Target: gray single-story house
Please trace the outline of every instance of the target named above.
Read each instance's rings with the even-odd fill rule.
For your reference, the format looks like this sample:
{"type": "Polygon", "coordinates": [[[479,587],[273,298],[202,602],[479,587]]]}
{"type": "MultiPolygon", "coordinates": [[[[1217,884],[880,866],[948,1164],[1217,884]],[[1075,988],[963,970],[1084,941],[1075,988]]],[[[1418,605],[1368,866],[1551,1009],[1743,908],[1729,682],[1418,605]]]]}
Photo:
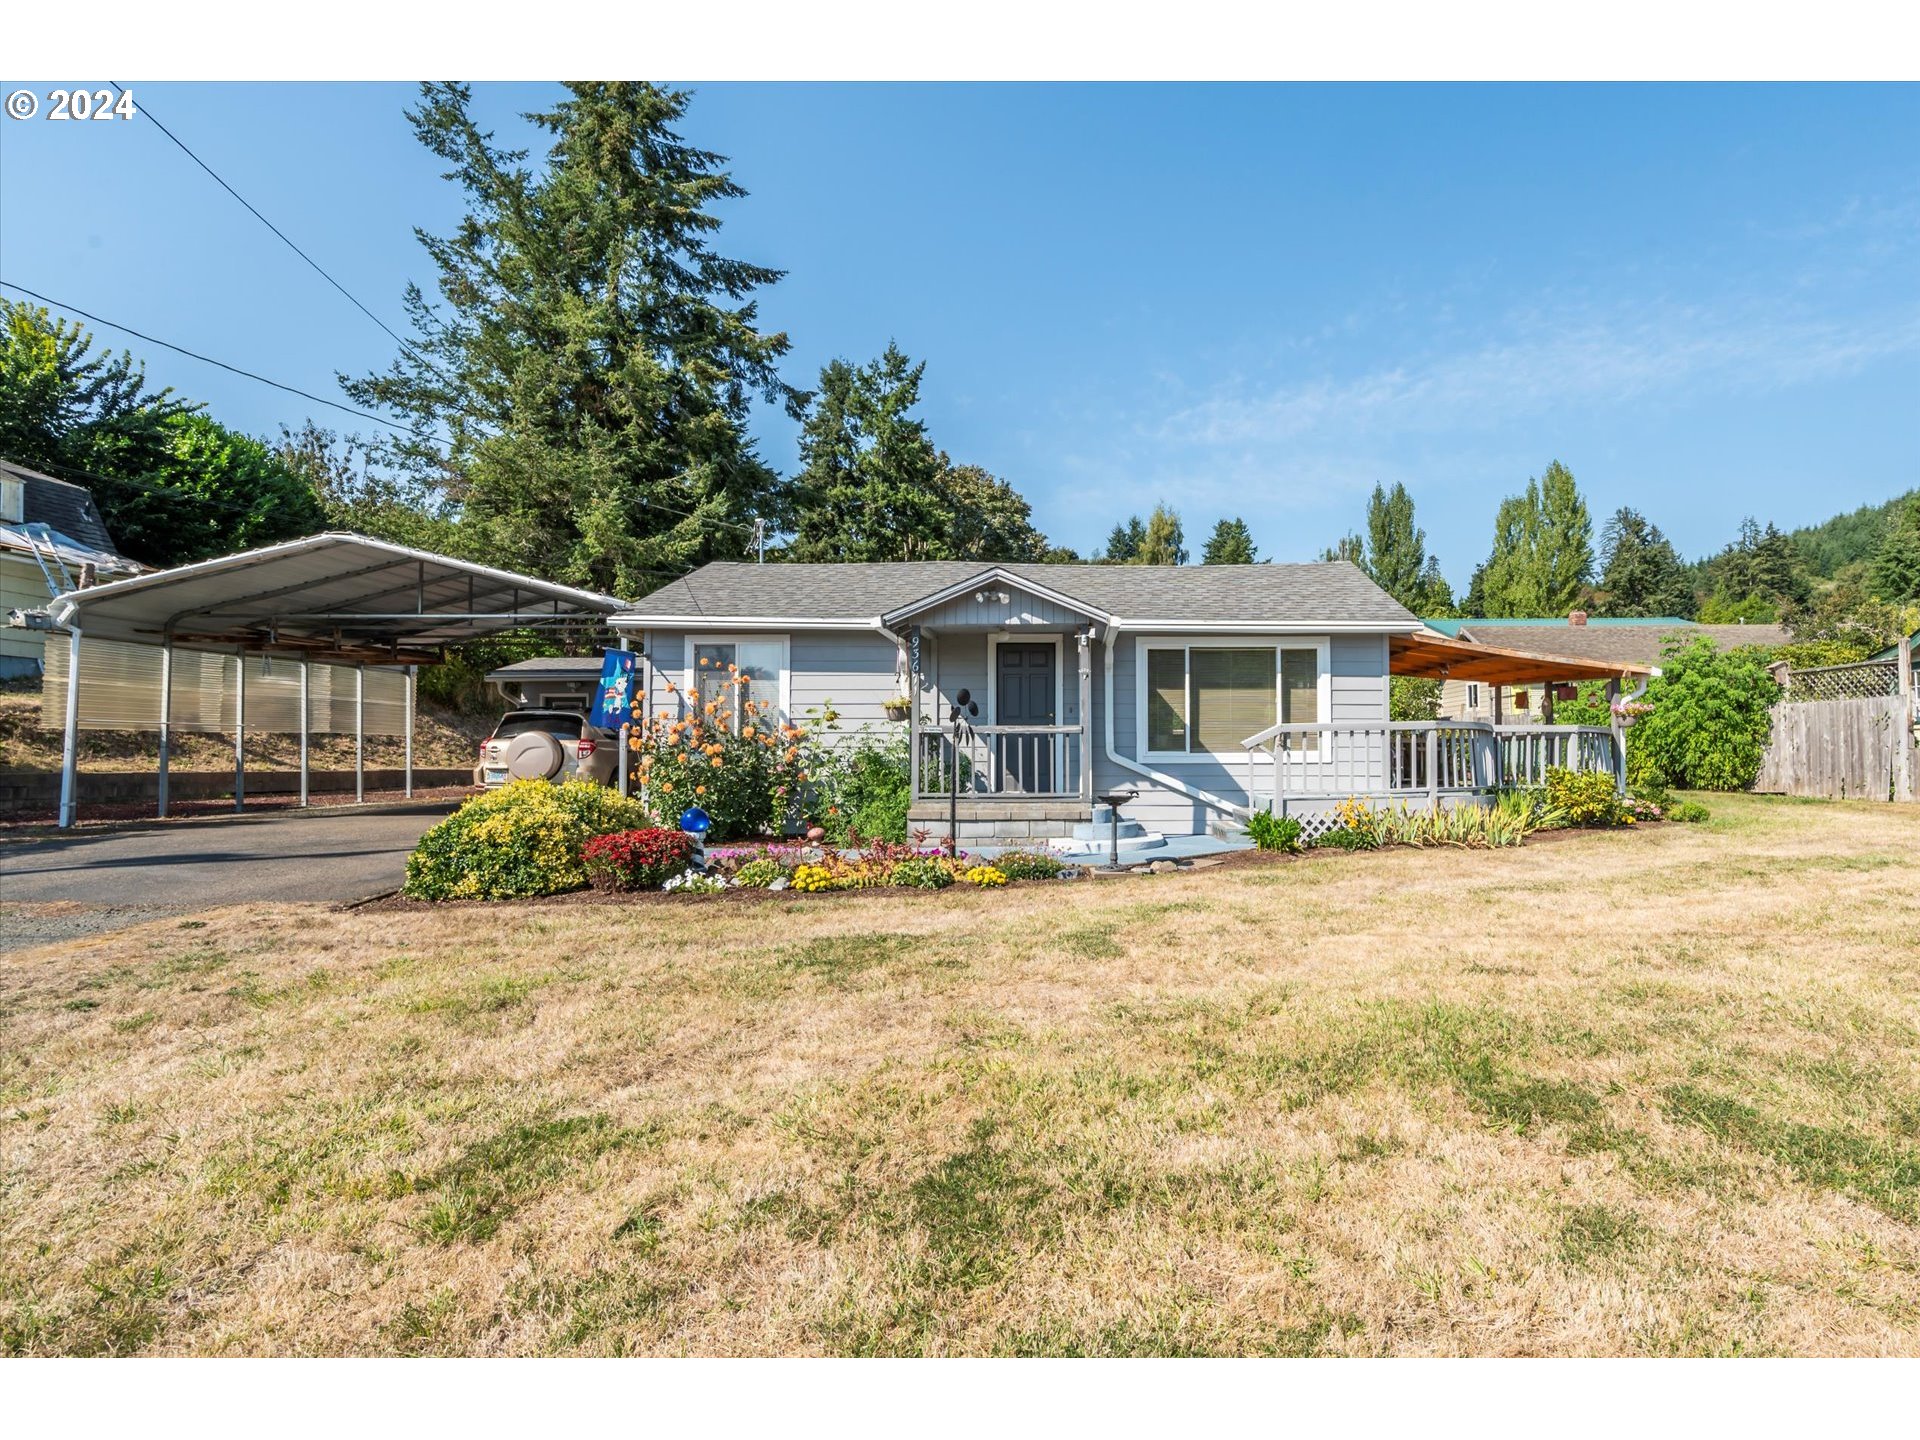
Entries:
{"type": "MultiPolygon", "coordinates": [[[[1390,674],[1443,674],[1452,665],[1512,663],[1432,633],[1350,562],[1165,567],[932,561],[854,564],[710,563],[613,616],[611,623],[644,657],[639,691],[648,714],[674,717],[733,665],[795,724],[836,712],[838,736],[905,737],[913,771],[913,823],[943,835],[955,807],[962,841],[1064,838],[1096,821],[1099,796],[1137,791],[1124,813],[1153,832],[1194,835],[1271,806],[1315,822],[1347,795],[1447,803],[1491,793],[1500,763],[1492,727],[1390,721],[1390,674]],[[972,707],[957,735],[951,717],[963,692],[972,707]]],[[[1521,657],[1528,675],[1605,679],[1613,671],[1521,657]]],[[[1591,738],[1567,737],[1568,754],[1592,752],[1591,738]]]]}

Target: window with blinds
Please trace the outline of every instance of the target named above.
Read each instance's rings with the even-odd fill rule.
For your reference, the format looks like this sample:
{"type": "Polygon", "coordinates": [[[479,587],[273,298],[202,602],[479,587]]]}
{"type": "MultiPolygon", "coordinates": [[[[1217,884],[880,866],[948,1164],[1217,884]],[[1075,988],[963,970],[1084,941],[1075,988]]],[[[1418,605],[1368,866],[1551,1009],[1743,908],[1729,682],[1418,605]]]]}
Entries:
{"type": "Polygon", "coordinates": [[[1187,747],[1187,652],[1183,649],[1149,649],[1147,653],[1147,720],[1148,750],[1158,752],[1185,751],[1187,747]]]}
{"type": "MultiPolygon", "coordinates": [[[[1145,741],[1148,754],[1211,754],[1238,756],[1241,741],[1272,726],[1279,719],[1289,723],[1317,723],[1324,718],[1320,713],[1320,654],[1316,648],[1189,645],[1145,649],[1145,741]]],[[[1317,736],[1307,736],[1293,748],[1317,749],[1317,736]]]]}
{"type": "Polygon", "coordinates": [[[1190,749],[1228,753],[1237,752],[1240,742],[1276,723],[1275,651],[1270,648],[1225,649],[1197,648],[1189,651],[1193,719],[1190,749]]]}

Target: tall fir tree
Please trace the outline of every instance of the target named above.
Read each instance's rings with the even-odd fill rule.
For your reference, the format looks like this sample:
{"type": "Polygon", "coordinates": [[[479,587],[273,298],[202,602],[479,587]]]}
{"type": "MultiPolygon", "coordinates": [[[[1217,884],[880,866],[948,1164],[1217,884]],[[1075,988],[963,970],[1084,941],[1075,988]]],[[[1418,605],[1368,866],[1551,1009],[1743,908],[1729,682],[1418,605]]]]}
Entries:
{"type": "Polygon", "coordinates": [[[1145,524],[1136,514],[1124,522],[1116,523],[1108,538],[1105,549],[1100,558],[1105,563],[1123,564],[1134,563],[1145,541],[1145,524]]]}
{"type": "Polygon", "coordinates": [[[891,342],[880,359],[858,367],[837,358],[822,369],[818,388],[803,422],[799,448],[802,465],[796,479],[797,517],[788,556],[795,560],[892,561],[933,558],[943,539],[944,510],[938,490],[942,460],[916,413],[925,362],[914,363],[891,342]]]}
{"type": "Polygon", "coordinates": [[[924,368],[891,343],[879,359],[859,367],[838,359],[825,366],[803,421],[800,445],[802,468],[795,480],[796,514],[793,537],[782,558],[809,561],[890,561],[953,558],[998,561],[1034,561],[1049,555],[1047,541],[1031,524],[1031,506],[1008,482],[975,465],[956,465],[933,445],[918,411],[924,368]]]}
{"type": "Polygon", "coordinates": [[[1890,517],[1883,537],[1874,555],[1869,572],[1872,592],[1879,599],[1896,604],[1920,601],[1920,494],[1916,494],[1890,517]]]}
{"type": "Polygon", "coordinates": [[[1690,572],[1673,545],[1658,528],[1632,507],[1622,507],[1608,520],[1602,530],[1600,560],[1601,607],[1606,615],[1620,617],[1691,617],[1695,603],[1690,572]]]}
{"type": "Polygon", "coordinates": [[[1765,623],[1798,613],[1812,602],[1812,584],[1804,558],[1789,536],[1770,523],[1763,527],[1750,516],[1742,521],[1737,539],[1705,565],[1710,599],[1701,607],[1699,619],[1715,623],[1765,623]]]}
{"type": "Polygon", "coordinates": [[[1219,521],[1203,547],[1202,563],[1208,565],[1255,564],[1257,552],[1248,527],[1242,519],[1236,517],[1219,521]]]}
{"type": "Polygon", "coordinates": [[[745,553],[755,516],[783,528],[791,514],[789,491],[757,456],[747,428],[754,395],[799,415],[802,399],[777,373],[788,337],[762,329],[752,295],[782,277],[778,270],[726,257],[715,248],[719,204],[746,193],[725,171],[726,158],[688,143],[678,131],[689,94],[643,82],[571,84],[566,100],[525,117],[552,141],[537,173],[524,165],[527,151],[503,149],[473,120],[468,86],[428,83],[408,120],[464,194],[467,214],[448,235],[417,232],[438,272],[438,303],[410,285],[405,302],[415,333],[388,371],[345,383],[354,400],[410,417],[414,431],[389,457],[432,483],[459,506],[466,547],[503,565],[632,596],[704,560],[745,553]]]}

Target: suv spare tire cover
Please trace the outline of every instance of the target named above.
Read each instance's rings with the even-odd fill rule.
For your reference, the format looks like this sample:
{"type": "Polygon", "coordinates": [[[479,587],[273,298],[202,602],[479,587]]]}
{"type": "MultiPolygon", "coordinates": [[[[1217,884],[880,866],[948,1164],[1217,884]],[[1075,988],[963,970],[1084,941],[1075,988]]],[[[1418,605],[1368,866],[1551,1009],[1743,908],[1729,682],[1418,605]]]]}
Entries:
{"type": "Polygon", "coordinates": [[[526,732],[512,738],[507,748],[506,763],[509,776],[514,779],[552,779],[564,765],[564,754],[560,741],[547,732],[526,732]]]}

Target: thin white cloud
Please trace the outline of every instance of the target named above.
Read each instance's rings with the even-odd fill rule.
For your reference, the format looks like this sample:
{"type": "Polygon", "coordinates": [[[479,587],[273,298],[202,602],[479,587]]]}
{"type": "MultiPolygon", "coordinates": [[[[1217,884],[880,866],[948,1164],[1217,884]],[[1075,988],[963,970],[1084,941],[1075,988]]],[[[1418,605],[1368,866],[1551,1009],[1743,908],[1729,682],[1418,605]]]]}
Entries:
{"type": "Polygon", "coordinates": [[[1485,431],[1524,415],[1572,406],[1587,408],[1657,397],[1673,402],[1692,394],[1770,391],[1854,374],[1884,359],[1920,352],[1920,307],[1849,321],[1760,314],[1725,316],[1695,308],[1655,306],[1645,314],[1609,322],[1589,313],[1518,316],[1498,339],[1346,378],[1317,377],[1260,387],[1235,379],[1204,399],[1182,406],[1145,427],[1156,442],[1226,449],[1401,434],[1485,431]]]}

